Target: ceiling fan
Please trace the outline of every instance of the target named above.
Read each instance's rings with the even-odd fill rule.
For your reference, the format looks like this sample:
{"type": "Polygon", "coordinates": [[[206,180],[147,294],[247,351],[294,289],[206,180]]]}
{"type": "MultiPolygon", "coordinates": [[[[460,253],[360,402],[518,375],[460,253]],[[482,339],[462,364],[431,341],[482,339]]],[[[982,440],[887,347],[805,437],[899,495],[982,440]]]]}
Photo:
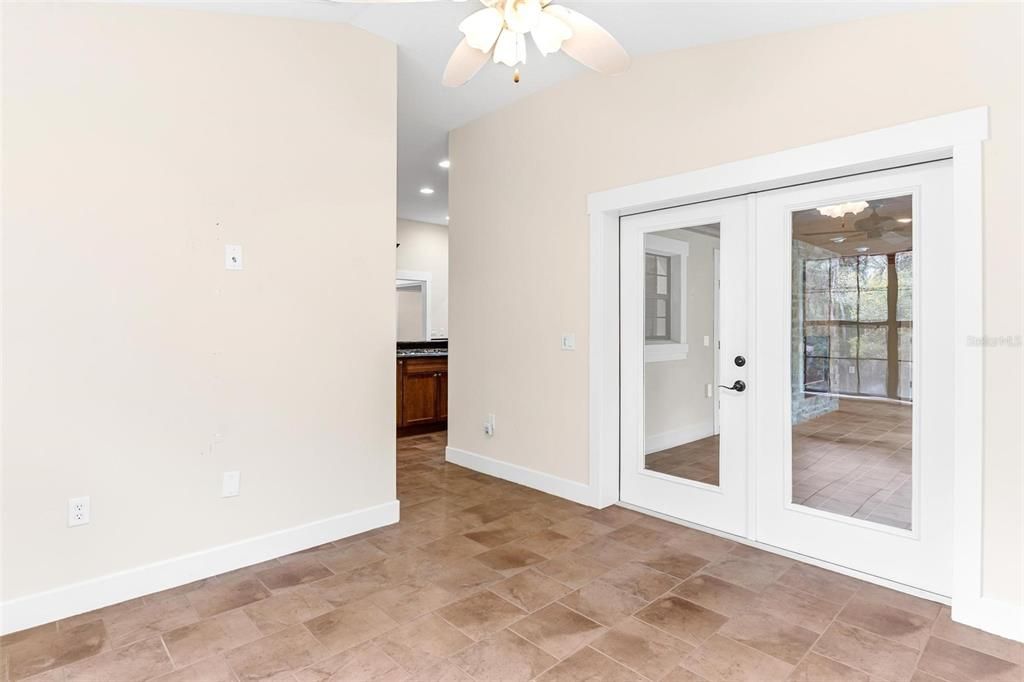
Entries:
{"type": "MultiPolygon", "coordinates": [[[[485,6],[463,20],[457,27],[465,36],[455,49],[444,72],[442,83],[449,87],[458,87],[472,79],[489,59],[513,68],[513,83],[521,81],[518,65],[526,62],[526,35],[530,34],[538,50],[545,56],[560,51],[599,73],[611,74],[623,72],[629,67],[630,57],[613,36],[595,22],[574,10],[557,4],[552,0],[479,0],[485,6]]],[[[424,2],[432,0],[354,0],[367,3],[424,2]]]]}
{"type": "Polygon", "coordinates": [[[864,207],[849,205],[839,205],[835,207],[824,207],[824,209],[841,209],[837,211],[829,212],[819,209],[822,214],[830,217],[843,219],[841,230],[802,233],[802,236],[833,236],[851,238],[863,238],[878,239],[885,233],[894,233],[904,236],[911,230],[910,222],[903,222],[891,216],[878,215],[878,208],[883,206],[885,202],[861,202],[864,207]],[[847,230],[846,216],[850,214],[856,214],[869,207],[872,212],[867,216],[857,220],[853,223],[854,231],[847,230]]]}

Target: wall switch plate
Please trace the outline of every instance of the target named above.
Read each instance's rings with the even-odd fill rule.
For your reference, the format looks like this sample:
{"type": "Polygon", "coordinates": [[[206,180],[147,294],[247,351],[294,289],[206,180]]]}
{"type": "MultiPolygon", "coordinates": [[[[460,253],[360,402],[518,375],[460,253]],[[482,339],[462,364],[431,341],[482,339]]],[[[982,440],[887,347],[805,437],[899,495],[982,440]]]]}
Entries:
{"type": "Polygon", "coordinates": [[[68,501],[68,526],[71,527],[85,525],[90,522],[90,498],[87,496],[83,497],[70,498],[68,501]]]}
{"type": "Polygon", "coordinates": [[[710,337],[706,335],[703,338],[703,344],[706,348],[710,346],[710,337]]]}
{"type": "Polygon", "coordinates": [[[561,341],[561,350],[566,351],[570,351],[575,350],[576,343],[575,334],[562,334],[561,341]]]}
{"type": "Polygon", "coordinates": [[[240,472],[238,471],[223,472],[222,489],[221,497],[230,497],[239,495],[240,489],[240,472]]]}
{"type": "Polygon", "coordinates": [[[240,245],[225,245],[225,269],[230,270],[243,270],[242,249],[240,245]]]}
{"type": "Polygon", "coordinates": [[[712,398],[714,389],[713,384],[706,384],[706,397],[708,398],[712,398]]]}

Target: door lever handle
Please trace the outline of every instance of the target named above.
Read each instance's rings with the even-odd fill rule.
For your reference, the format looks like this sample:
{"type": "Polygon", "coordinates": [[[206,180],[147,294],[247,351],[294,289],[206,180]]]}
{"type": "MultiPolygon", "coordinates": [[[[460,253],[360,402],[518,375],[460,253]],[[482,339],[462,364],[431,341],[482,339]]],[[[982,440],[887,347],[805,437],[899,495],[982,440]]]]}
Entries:
{"type": "Polygon", "coordinates": [[[736,380],[732,386],[719,385],[719,387],[738,392],[744,392],[746,389],[746,384],[741,380],[736,380]]]}

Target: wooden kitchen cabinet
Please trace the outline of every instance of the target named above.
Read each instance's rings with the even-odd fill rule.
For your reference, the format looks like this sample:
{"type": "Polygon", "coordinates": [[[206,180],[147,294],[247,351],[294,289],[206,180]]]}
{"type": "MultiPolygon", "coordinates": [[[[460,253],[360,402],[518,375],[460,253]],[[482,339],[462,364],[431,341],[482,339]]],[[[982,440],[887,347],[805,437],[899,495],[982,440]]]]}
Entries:
{"type": "Polygon", "coordinates": [[[425,431],[431,427],[444,428],[447,417],[447,359],[442,357],[404,357],[397,360],[397,424],[400,432],[425,431]]]}

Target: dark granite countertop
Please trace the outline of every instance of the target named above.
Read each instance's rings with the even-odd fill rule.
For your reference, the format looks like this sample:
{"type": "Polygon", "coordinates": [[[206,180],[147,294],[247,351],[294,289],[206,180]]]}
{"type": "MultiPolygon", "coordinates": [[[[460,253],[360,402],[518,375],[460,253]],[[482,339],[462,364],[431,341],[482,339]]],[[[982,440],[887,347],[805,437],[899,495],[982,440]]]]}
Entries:
{"type": "Polygon", "coordinates": [[[410,341],[398,342],[396,353],[398,358],[423,357],[447,357],[448,353],[448,343],[447,339],[439,339],[441,340],[421,341],[410,341]]]}

